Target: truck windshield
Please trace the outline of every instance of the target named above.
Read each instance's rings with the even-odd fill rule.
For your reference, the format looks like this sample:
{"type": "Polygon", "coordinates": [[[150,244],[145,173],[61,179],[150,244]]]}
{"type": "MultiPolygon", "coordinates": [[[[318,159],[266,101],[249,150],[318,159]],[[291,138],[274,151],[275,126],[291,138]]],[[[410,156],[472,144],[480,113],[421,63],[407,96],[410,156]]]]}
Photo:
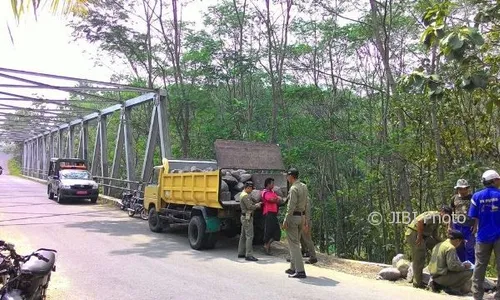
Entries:
{"type": "Polygon", "coordinates": [[[85,171],[63,170],[65,171],[60,171],[60,175],[61,179],[82,179],[86,180],[91,179],[91,175],[89,172],[85,171]]]}

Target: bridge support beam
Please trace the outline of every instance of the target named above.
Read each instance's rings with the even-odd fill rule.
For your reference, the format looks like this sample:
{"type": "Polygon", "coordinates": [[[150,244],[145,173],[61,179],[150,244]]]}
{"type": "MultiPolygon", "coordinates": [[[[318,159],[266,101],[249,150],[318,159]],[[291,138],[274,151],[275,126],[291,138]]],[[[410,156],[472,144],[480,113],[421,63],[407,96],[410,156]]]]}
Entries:
{"type": "Polygon", "coordinates": [[[160,91],[153,93],[148,93],[101,110],[97,113],[93,113],[80,118],[58,126],[54,129],[24,141],[23,146],[23,171],[25,175],[42,178],[46,178],[50,159],[54,157],[77,157],[87,160],[92,175],[97,178],[102,187],[102,194],[120,197],[121,191],[139,189],[142,193],[145,184],[149,179],[154,165],[161,164],[161,157],[172,158],[171,143],[169,131],[167,96],[166,91],[160,91]],[[140,124],[145,120],[142,116],[146,115],[149,119],[149,131],[139,134],[134,131],[133,121],[138,122],[134,111],[142,107],[140,124]],[[117,127],[116,135],[112,132],[108,132],[108,127],[113,128],[117,127]],[[148,103],[153,104],[148,106],[140,105],[148,103]],[[89,125],[96,128],[90,131],[89,125]],[[88,147],[93,141],[93,148],[88,147]],[[111,154],[108,147],[113,147],[111,154]],[[142,164],[137,163],[140,158],[142,164]],[[159,152],[160,156],[154,155],[159,152]],[[119,117],[114,115],[119,113],[119,117]]]}

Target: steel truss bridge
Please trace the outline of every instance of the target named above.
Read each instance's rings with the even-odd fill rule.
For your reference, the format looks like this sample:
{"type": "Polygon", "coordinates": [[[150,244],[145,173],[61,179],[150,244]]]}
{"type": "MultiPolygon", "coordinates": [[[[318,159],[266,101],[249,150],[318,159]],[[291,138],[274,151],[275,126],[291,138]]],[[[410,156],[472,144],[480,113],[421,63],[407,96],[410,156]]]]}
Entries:
{"type": "Polygon", "coordinates": [[[22,175],[43,179],[47,178],[49,163],[51,157],[73,157],[85,159],[89,162],[91,174],[100,180],[105,195],[110,195],[111,190],[141,190],[140,186],[148,180],[152,169],[155,150],[158,143],[162,157],[171,158],[171,144],[169,132],[166,90],[141,88],[119,84],[72,77],[10,69],[0,67],[0,79],[14,83],[0,84],[0,137],[2,141],[22,143],[23,147],[22,160],[22,175]],[[132,136],[131,113],[133,109],[146,103],[153,103],[149,123],[149,131],[139,178],[135,173],[141,162],[135,161],[136,150],[132,136]],[[36,91],[41,89],[71,93],[87,100],[69,99],[49,99],[23,95],[22,90],[36,91]],[[120,116],[113,158],[111,162],[108,153],[108,120],[113,113],[120,116]],[[134,92],[140,96],[126,100],[119,100],[107,97],[103,92],[110,93],[115,92],[120,95],[124,92],[134,92]],[[88,99],[100,103],[109,103],[108,107],[98,110],[82,104],[89,103],[88,99]],[[89,146],[89,130],[95,130],[95,144],[89,146]],[[49,84],[41,80],[62,81],[61,85],[49,84]],[[15,105],[21,103],[31,102],[31,106],[15,105]],[[117,178],[125,172],[127,178],[117,178]],[[121,163],[124,155],[125,164],[121,163]],[[48,108],[51,104],[54,108],[48,108]],[[30,112],[24,114],[19,112],[30,112]],[[119,168],[124,166],[125,170],[119,168]]]}

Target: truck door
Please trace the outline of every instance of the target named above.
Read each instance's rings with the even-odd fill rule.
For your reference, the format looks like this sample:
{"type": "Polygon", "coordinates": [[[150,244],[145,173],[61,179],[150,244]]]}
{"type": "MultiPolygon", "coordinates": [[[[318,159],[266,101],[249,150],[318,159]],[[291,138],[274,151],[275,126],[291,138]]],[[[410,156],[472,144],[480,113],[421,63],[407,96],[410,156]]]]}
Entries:
{"type": "Polygon", "coordinates": [[[160,207],[159,187],[159,183],[158,181],[161,168],[154,168],[151,173],[151,175],[147,185],[145,186],[144,195],[144,204],[145,208],[149,210],[149,207],[151,203],[155,204],[157,211],[160,207]]]}

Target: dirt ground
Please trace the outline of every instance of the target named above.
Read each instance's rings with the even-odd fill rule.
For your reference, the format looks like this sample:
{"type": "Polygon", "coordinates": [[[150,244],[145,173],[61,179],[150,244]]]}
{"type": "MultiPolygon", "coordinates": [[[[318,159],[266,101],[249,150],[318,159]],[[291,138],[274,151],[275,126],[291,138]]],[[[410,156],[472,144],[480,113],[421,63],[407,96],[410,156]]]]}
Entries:
{"type": "MultiPolygon", "coordinates": [[[[317,253],[318,261],[315,265],[316,266],[334,270],[366,278],[375,279],[379,271],[388,266],[387,265],[374,263],[360,262],[337,258],[331,255],[321,254],[323,253],[317,253]]],[[[272,256],[282,257],[284,261],[289,256],[288,247],[286,242],[275,242],[272,246],[272,256]]]]}

